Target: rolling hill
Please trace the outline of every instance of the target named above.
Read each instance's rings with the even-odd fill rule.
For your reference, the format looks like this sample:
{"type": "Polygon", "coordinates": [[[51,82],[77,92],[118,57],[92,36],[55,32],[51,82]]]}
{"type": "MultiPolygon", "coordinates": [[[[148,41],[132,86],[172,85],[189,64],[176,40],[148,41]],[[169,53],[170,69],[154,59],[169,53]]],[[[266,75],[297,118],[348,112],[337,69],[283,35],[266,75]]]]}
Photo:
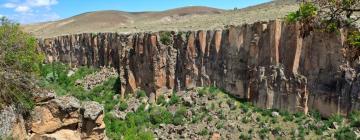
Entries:
{"type": "Polygon", "coordinates": [[[26,25],[23,26],[24,30],[33,34],[38,37],[50,37],[62,35],[89,32],[119,32],[123,33],[136,32],[157,31],[162,30],[188,30],[211,29],[215,29],[222,28],[226,25],[237,25],[259,21],[264,21],[284,17],[288,12],[296,10],[298,6],[295,0],[276,0],[271,2],[266,3],[241,9],[227,10],[223,10],[214,8],[195,6],[178,8],[164,11],[154,12],[134,12],[112,11],[98,11],[85,13],[62,20],[26,25]]]}

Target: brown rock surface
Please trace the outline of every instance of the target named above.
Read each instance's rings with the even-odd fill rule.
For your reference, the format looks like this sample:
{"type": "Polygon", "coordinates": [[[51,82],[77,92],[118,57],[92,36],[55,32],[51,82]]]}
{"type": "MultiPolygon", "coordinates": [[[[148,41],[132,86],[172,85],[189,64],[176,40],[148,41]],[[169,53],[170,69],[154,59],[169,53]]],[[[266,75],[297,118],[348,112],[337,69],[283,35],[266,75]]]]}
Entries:
{"type": "Polygon", "coordinates": [[[177,90],[190,89],[196,86],[209,86],[214,85],[225,90],[229,93],[240,98],[248,99],[258,106],[265,108],[273,108],[305,112],[316,109],[326,116],[337,112],[346,114],[353,110],[359,110],[359,88],[352,85],[359,84],[359,71],[355,64],[350,62],[349,69],[354,69],[355,77],[350,79],[345,76],[348,70],[340,68],[349,61],[343,55],[345,30],[337,34],[333,34],[316,31],[305,38],[300,37],[299,24],[288,25],[280,21],[271,21],[269,22],[259,22],[252,24],[245,24],[241,26],[230,26],[225,30],[194,31],[175,33],[171,33],[169,45],[164,45],[161,40],[161,32],[149,33],[120,34],[114,33],[104,33],[92,34],[86,33],[43,39],[39,41],[41,49],[45,52],[48,62],[61,61],[76,66],[80,65],[97,66],[109,66],[114,67],[118,70],[121,82],[120,87],[122,95],[133,92],[139,88],[145,90],[148,94],[153,93],[160,95],[164,88],[177,90]]]}

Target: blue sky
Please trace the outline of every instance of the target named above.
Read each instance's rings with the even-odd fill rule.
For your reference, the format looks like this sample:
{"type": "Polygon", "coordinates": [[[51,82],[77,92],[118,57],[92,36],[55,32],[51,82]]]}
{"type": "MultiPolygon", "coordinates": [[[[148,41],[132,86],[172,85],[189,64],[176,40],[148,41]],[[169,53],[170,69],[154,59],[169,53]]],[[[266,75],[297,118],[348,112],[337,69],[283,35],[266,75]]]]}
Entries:
{"type": "Polygon", "coordinates": [[[103,10],[116,10],[133,12],[142,11],[160,11],[175,8],[187,6],[206,6],[224,9],[233,9],[234,7],[241,8],[262,3],[270,1],[271,0],[0,0],[0,16],[5,16],[11,19],[21,23],[31,23],[55,20],[61,19],[69,17],[86,12],[92,11],[103,10]]]}

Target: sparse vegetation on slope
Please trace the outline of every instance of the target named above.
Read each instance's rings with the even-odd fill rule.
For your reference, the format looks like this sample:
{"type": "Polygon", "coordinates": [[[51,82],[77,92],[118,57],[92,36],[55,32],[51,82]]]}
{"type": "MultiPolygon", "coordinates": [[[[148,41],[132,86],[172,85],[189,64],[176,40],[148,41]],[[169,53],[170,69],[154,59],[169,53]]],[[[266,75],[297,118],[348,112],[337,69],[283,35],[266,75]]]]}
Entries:
{"type": "MultiPolygon", "coordinates": [[[[312,138],[319,139],[356,139],[356,131],[358,128],[358,112],[354,112],[348,119],[338,115],[334,115],[328,119],[322,119],[318,112],[313,111],[308,115],[301,113],[291,113],[284,111],[270,110],[266,110],[254,107],[248,102],[240,101],[232,97],[215,87],[197,88],[193,90],[170,93],[159,96],[154,104],[149,103],[148,98],[143,90],[139,90],[134,94],[128,94],[124,99],[120,99],[116,89],[117,79],[113,77],[89,91],[69,85],[65,86],[62,84],[48,86],[46,87],[67,92],[59,92],[62,94],[70,94],[82,100],[93,100],[104,104],[105,108],[105,119],[107,136],[112,139],[144,140],[157,138],[170,139],[183,139],[190,138],[208,139],[214,134],[219,133],[222,138],[233,139],[306,139],[312,138]]],[[[80,68],[71,76],[67,76],[53,81],[61,83],[61,79],[73,84],[73,82],[82,77],[95,71],[87,68],[80,68]]],[[[52,73],[51,69],[42,74],[43,80],[47,81],[52,73]]],[[[57,74],[63,75],[67,72],[63,71],[57,74]]],[[[65,65],[55,64],[59,67],[65,67],[65,65]]],[[[42,67],[49,67],[52,65],[45,65],[42,67]]]]}
{"type": "Polygon", "coordinates": [[[35,89],[35,81],[38,75],[39,71],[39,64],[43,62],[43,57],[37,50],[37,43],[35,38],[21,30],[19,24],[12,22],[4,17],[0,19],[0,88],[1,86],[0,95],[0,109],[7,105],[15,103],[15,104],[19,105],[20,108],[31,109],[33,105],[31,98],[31,94],[35,89]]]}

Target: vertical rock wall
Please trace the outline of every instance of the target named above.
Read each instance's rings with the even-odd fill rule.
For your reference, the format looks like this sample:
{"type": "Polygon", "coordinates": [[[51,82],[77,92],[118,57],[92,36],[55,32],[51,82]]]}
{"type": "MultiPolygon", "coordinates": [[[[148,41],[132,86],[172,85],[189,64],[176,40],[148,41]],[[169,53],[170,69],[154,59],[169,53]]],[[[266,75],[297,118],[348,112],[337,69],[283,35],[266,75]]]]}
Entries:
{"type": "Polygon", "coordinates": [[[321,112],[325,117],[335,113],[341,113],[346,114],[353,110],[359,110],[359,86],[359,70],[356,70],[355,65],[344,67],[347,62],[343,55],[344,33],[334,34],[316,32],[305,38],[300,37],[300,26],[295,24],[288,25],[280,21],[272,21],[268,22],[260,22],[238,26],[230,26],[225,30],[193,31],[177,33],[172,32],[170,45],[162,44],[161,37],[165,38],[163,33],[138,33],[130,34],[104,33],[92,34],[88,33],[62,36],[39,40],[40,48],[46,54],[48,62],[59,61],[67,63],[73,66],[111,66],[118,69],[121,82],[121,95],[133,92],[138,88],[144,89],[148,93],[160,94],[170,90],[180,90],[197,86],[208,86],[212,85],[222,88],[230,94],[242,98],[248,99],[258,106],[264,108],[271,108],[295,112],[299,111],[304,112],[315,109],[321,112]],[[353,72],[349,77],[349,71],[353,72]]]}

